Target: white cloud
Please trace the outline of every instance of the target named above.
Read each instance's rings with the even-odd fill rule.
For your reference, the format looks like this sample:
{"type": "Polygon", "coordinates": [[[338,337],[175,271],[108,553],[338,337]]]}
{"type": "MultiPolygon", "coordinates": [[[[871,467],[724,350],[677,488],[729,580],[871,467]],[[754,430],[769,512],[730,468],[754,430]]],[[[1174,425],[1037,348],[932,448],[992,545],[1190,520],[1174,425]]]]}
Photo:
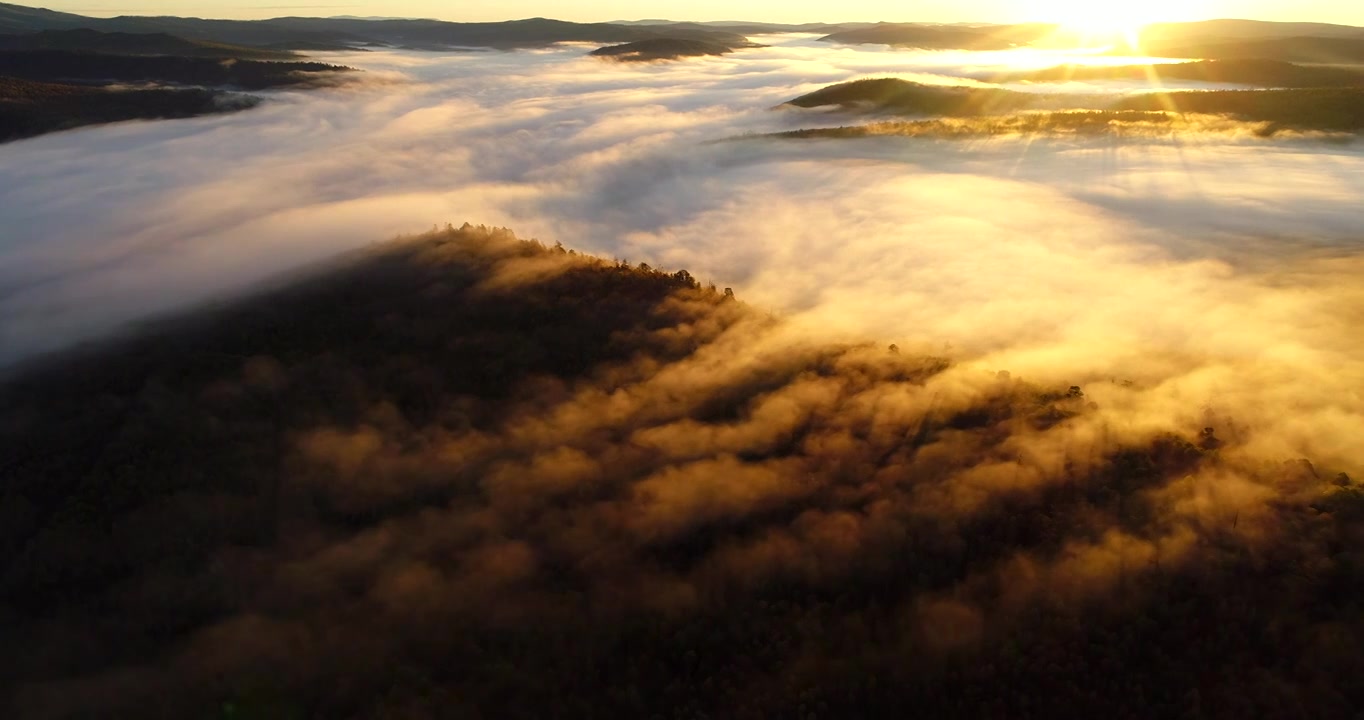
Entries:
{"type": "Polygon", "coordinates": [[[1058,381],[1134,378],[1153,390],[1133,398],[1113,389],[1106,401],[1134,412],[1194,423],[1206,407],[1227,407],[1275,431],[1272,451],[1363,461],[1347,439],[1364,430],[1359,306],[1358,197],[1364,197],[1364,153],[1351,146],[1213,135],[1134,141],[1007,138],[964,142],[884,138],[849,141],[709,141],[846,120],[770,107],[831,82],[889,74],[925,81],[971,74],[1004,63],[998,54],[918,53],[832,46],[787,36],[776,47],[670,64],[618,65],[586,57],[578,46],[537,52],[437,54],[382,52],[326,58],[366,67],[371,83],[330,90],[270,93],[271,102],[249,113],[187,121],[125,124],[58,134],[0,148],[0,363],[95,335],[133,319],[196,302],[339,251],[448,222],[504,224],[524,235],[710,277],[759,306],[794,315],[808,327],[940,350],[948,342],[957,357],[1058,381]]]}

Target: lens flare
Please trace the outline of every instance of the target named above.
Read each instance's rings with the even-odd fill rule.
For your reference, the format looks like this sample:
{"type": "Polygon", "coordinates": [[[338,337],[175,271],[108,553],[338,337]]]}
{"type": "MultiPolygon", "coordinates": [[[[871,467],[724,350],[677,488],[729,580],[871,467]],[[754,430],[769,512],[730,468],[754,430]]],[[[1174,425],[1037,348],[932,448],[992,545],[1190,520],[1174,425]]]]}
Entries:
{"type": "Polygon", "coordinates": [[[1179,3],[1172,0],[1150,0],[1139,3],[1097,3],[1086,0],[1058,0],[1053,6],[1057,8],[1055,20],[1060,27],[1060,33],[1076,37],[1084,44],[1090,46],[1124,45],[1134,49],[1139,48],[1142,30],[1147,26],[1158,22],[1169,21],[1188,14],[1190,3],[1179,3]]]}

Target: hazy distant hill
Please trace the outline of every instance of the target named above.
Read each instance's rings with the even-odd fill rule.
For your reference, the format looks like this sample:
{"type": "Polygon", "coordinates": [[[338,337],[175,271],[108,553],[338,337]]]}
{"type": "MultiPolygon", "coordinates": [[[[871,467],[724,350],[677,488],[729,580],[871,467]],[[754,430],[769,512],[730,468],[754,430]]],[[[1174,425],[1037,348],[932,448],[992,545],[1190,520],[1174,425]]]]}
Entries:
{"type": "Polygon", "coordinates": [[[67,30],[47,30],[25,35],[0,35],[0,50],[56,50],[124,55],[171,55],[189,57],[232,58],[265,60],[286,60],[298,58],[297,53],[246,46],[216,43],[200,40],[189,40],[164,33],[138,33],[104,32],[84,28],[67,30]]]}
{"type": "Polygon", "coordinates": [[[0,143],[88,125],[139,119],[183,118],[247,109],[259,101],[252,97],[198,89],[111,90],[98,87],[40,83],[0,76],[0,143]]]}
{"type": "Polygon", "coordinates": [[[847,23],[817,23],[791,24],[745,21],[676,22],[667,20],[642,20],[640,21],[613,21],[612,24],[651,27],[655,29],[666,29],[687,28],[720,30],[751,35],[786,33],[816,33],[825,35],[871,27],[876,23],[859,22],[847,23]]]}
{"type": "Polygon", "coordinates": [[[1222,84],[1226,83],[1285,88],[1348,87],[1364,85],[1364,72],[1338,67],[1305,66],[1274,60],[1247,59],[1243,60],[1218,60],[1163,64],[1120,66],[1066,65],[1041,70],[976,76],[980,79],[998,83],[1015,82],[1060,82],[1127,81],[1153,83],[1176,81],[1196,81],[1222,84]]]}
{"type": "MultiPolygon", "coordinates": [[[[386,20],[380,21],[298,18],[281,18],[267,22],[276,27],[300,30],[341,33],[369,38],[405,47],[436,48],[447,46],[474,46],[506,49],[541,46],[559,42],[621,43],[660,37],[660,33],[651,28],[636,28],[600,23],[586,24],[539,18],[502,22],[478,23],[457,23],[427,20],[386,20]]],[[[744,40],[735,34],[718,31],[701,30],[670,32],[676,37],[727,42],[744,40]]]]}
{"type": "Polygon", "coordinates": [[[892,46],[933,49],[1000,50],[1031,44],[1056,32],[1056,26],[1037,24],[998,26],[948,26],[911,23],[882,23],[874,26],[830,34],[820,40],[845,44],[884,44],[892,46]]]}
{"type": "Polygon", "coordinates": [[[299,53],[316,52],[370,52],[372,47],[383,45],[378,43],[369,43],[365,46],[344,43],[320,41],[298,40],[278,43],[262,46],[262,49],[283,52],[293,56],[299,53]]]}
{"type": "Polygon", "coordinates": [[[1260,39],[1310,36],[1325,37],[1364,38],[1364,28],[1336,24],[1225,19],[1195,22],[1151,24],[1142,30],[1140,36],[1143,43],[1150,42],[1160,44],[1202,42],[1211,38],[1228,39],[1260,39]]]}
{"type": "MultiPolygon", "coordinates": [[[[564,42],[616,44],[671,38],[738,46],[750,35],[784,32],[825,33],[824,40],[850,44],[877,44],[932,49],[998,50],[1038,43],[1055,34],[1058,27],[1047,24],[808,23],[796,24],[733,21],[685,22],[654,20],[608,23],[574,23],[538,17],[504,22],[461,23],[424,19],[286,17],[254,21],[132,16],[96,18],[0,3],[0,33],[23,33],[80,28],[138,34],[162,33],[191,40],[282,49],[336,49],[371,44],[438,50],[454,47],[525,48],[564,42]]],[[[1250,57],[1302,61],[1351,62],[1359,55],[1350,48],[1330,46],[1328,52],[1312,45],[1315,40],[1364,40],[1364,29],[1317,23],[1279,23],[1238,20],[1217,21],[1153,25],[1143,33],[1143,42],[1168,56],[1232,58],[1250,57]],[[1290,41],[1287,46],[1215,47],[1236,41],[1259,42],[1270,39],[1290,41]]]]}
{"type": "MultiPolygon", "coordinates": [[[[257,98],[221,92],[225,89],[256,89],[317,84],[351,68],[295,60],[300,56],[284,50],[225,43],[200,36],[188,39],[157,28],[211,26],[217,22],[163,18],[102,20],[0,3],[0,28],[9,33],[0,36],[0,142],[86,125],[137,119],[179,118],[244,109],[260,102],[257,98]],[[116,83],[190,85],[210,88],[117,90],[101,86],[116,83]],[[112,29],[123,26],[136,27],[134,33],[112,29]]],[[[292,44],[308,33],[292,32],[292,44]]]]}
{"type": "Polygon", "coordinates": [[[1117,110],[1152,111],[1175,109],[1182,113],[1196,113],[1226,115],[1246,121],[1270,124],[1262,133],[1268,134],[1284,128],[1292,129],[1358,133],[1364,130],[1364,88],[1313,88],[1306,89],[1218,91],[1214,92],[1180,92],[1141,94],[1124,97],[1111,107],[1117,110]]]}
{"type": "Polygon", "coordinates": [[[49,29],[61,29],[79,27],[88,27],[90,22],[96,19],[73,14],[0,2],[0,33],[26,33],[49,29]]]}
{"type": "Polygon", "coordinates": [[[876,78],[836,84],[793,99],[786,104],[802,108],[837,107],[845,110],[958,117],[992,113],[1004,113],[1033,108],[1045,99],[1044,95],[989,88],[973,88],[925,85],[892,78],[876,78]]]}
{"type": "Polygon", "coordinates": [[[0,32],[36,32],[41,30],[83,28],[124,33],[162,33],[193,40],[276,48],[339,47],[374,43],[404,47],[439,50],[453,46],[469,46],[508,49],[543,46],[559,42],[623,43],[667,37],[733,44],[745,42],[744,36],[734,31],[680,23],[663,26],[630,26],[602,23],[577,23],[541,18],[502,22],[460,23],[418,19],[414,20],[285,17],[259,21],[211,20],[194,18],[125,16],[112,18],[89,18],[71,14],[43,12],[20,6],[0,4],[0,32]]]}
{"type": "Polygon", "coordinates": [[[1364,37],[1327,37],[1301,36],[1290,37],[1237,40],[1215,40],[1204,42],[1153,43],[1142,46],[1142,52],[1155,57],[1218,59],[1222,60],[1253,59],[1275,60],[1289,62],[1329,64],[1364,64],[1364,37]]]}
{"type": "MultiPolygon", "coordinates": [[[[1141,51],[1160,57],[1190,57],[1216,59],[1273,59],[1302,62],[1359,62],[1364,53],[1364,28],[1317,23],[1283,23],[1243,20],[1219,20],[1203,22],[1149,25],[1141,34],[1141,51]]],[[[883,44],[897,47],[935,49],[996,50],[1030,45],[1048,41],[1064,43],[1067,39],[1057,26],[1044,24],[1000,25],[938,25],[918,23],[881,23],[872,26],[832,33],[822,40],[850,44],[883,44]]],[[[1124,47],[1114,52],[1130,53],[1133,49],[1124,47]]]]}
{"type": "Polygon", "coordinates": [[[1002,89],[929,86],[893,78],[879,78],[836,84],[791,100],[786,105],[804,108],[832,108],[855,113],[950,118],[1001,117],[1027,111],[1165,112],[1222,115],[1238,121],[1266,124],[1260,131],[1268,135],[1285,128],[1337,132],[1364,132],[1364,87],[1220,91],[1190,91],[1158,92],[1124,95],[1097,92],[1086,94],[1051,94],[1014,92],[1002,89]]]}
{"type": "MultiPolygon", "coordinates": [[[[606,47],[593,51],[591,55],[624,62],[643,62],[665,60],[674,60],[690,57],[717,56],[731,53],[738,48],[730,45],[703,41],[672,38],[659,38],[606,47]]],[[[739,47],[752,47],[751,43],[746,43],[739,47]]]]}

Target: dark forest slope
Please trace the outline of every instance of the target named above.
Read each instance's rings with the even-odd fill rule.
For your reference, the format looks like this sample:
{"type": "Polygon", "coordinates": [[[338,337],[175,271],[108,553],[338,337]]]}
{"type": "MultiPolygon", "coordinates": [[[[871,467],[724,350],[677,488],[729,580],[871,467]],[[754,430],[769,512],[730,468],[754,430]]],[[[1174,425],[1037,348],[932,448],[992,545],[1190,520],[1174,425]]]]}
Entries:
{"type": "Polygon", "coordinates": [[[83,126],[130,120],[184,118],[242,110],[253,106],[259,101],[252,97],[198,89],[160,89],[114,90],[96,87],[34,82],[0,76],[0,143],[83,126]]]}
{"type": "MultiPolygon", "coordinates": [[[[926,85],[893,78],[874,78],[835,84],[791,100],[786,105],[803,108],[833,107],[853,111],[947,116],[951,117],[1012,112],[1039,107],[1049,100],[1048,96],[991,88],[961,87],[926,85]]],[[[1084,103],[1083,96],[1075,95],[1066,99],[1084,103]]]]}
{"type": "Polygon", "coordinates": [[[189,40],[164,33],[135,33],[103,32],[86,29],[52,30],[20,35],[0,35],[0,50],[54,50],[122,55],[169,55],[187,57],[231,58],[261,60],[288,60],[300,57],[294,53],[255,47],[214,43],[201,40],[189,40]]]}
{"type": "Polygon", "coordinates": [[[690,57],[717,56],[732,53],[735,48],[729,45],[717,43],[673,38],[659,38],[600,48],[589,54],[595,56],[625,62],[644,62],[666,60],[675,60],[690,57]]]}
{"type": "Polygon", "coordinates": [[[250,60],[223,60],[199,57],[113,55],[52,50],[0,51],[0,74],[38,81],[115,82],[149,82],[217,86],[233,86],[252,90],[283,86],[307,85],[324,82],[340,73],[351,72],[350,68],[313,62],[269,62],[250,60]]]}
{"type": "Polygon", "coordinates": [[[132,337],[35,363],[0,387],[0,634],[14,650],[0,657],[0,696],[17,704],[7,717],[328,718],[791,718],[888,717],[981,718],[1348,718],[1364,701],[1364,499],[1348,478],[1297,460],[1244,467],[1229,459],[1225,428],[1136,436],[1083,431],[1093,410],[1080,387],[1056,390],[877,347],[780,338],[781,325],[684,274],[606,263],[467,226],[375,249],[248,300],[155,325],[132,337]],[[1210,486],[1234,482],[1236,503],[1208,504],[1210,486]]]}
{"type": "Polygon", "coordinates": [[[1090,119],[1098,119],[1093,113],[1158,113],[1220,115],[1239,122],[1268,124],[1266,132],[1282,129],[1335,132],[1364,132],[1364,87],[1338,87],[1250,90],[1153,92],[1125,95],[1096,93],[1086,94],[1057,94],[1027,93],[991,88],[929,86],[893,78],[878,78],[836,84],[791,100],[786,105],[802,108],[828,108],[852,113],[957,118],[1009,117],[1028,111],[1066,111],[1072,120],[1084,119],[1073,111],[1090,112],[1090,119]]]}
{"type": "Polygon", "coordinates": [[[63,29],[80,27],[91,18],[69,13],[65,13],[39,8],[7,3],[0,3],[0,33],[28,33],[48,29],[63,29]]]}
{"type": "Polygon", "coordinates": [[[1275,127],[1308,130],[1344,132],[1364,132],[1364,88],[1316,88],[1304,89],[1153,93],[1128,96],[1114,105],[1113,109],[1123,111],[1159,111],[1173,109],[1183,113],[1220,114],[1246,121],[1268,123],[1275,127]]]}

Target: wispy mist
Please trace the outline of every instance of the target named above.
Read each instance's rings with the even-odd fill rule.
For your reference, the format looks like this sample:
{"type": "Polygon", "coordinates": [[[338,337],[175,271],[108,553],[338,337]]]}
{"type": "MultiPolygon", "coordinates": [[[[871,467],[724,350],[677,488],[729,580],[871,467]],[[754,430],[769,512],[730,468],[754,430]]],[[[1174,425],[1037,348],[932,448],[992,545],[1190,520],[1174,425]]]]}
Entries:
{"type": "MultiPolygon", "coordinates": [[[[1007,54],[915,53],[831,46],[792,35],[767,48],[684,62],[630,66],[584,57],[585,46],[528,52],[436,54],[384,52],[321,58],[364,67],[366,81],[329,90],[272,93],[263,108],[231,117],[86,129],[15,144],[0,151],[0,211],[9,229],[0,248],[0,344],[5,362],[101,333],[132,319],[196,302],[347,248],[450,221],[476,220],[601,254],[674,267],[738,288],[758,306],[848,338],[878,337],[948,353],[959,359],[1061,381],[1132,380],[1151,393],[1112,389],[1114,403],[1149,403],[1155,413],[1168,395],[1230,413],[1287,422],[1275,409],[1290,396],[1314,407],[1308,427],[1272,435],[1299,451],[1351,455],[1344,437],[1358,430],[1360,364],[1357,340],[1358,198],[1364,196],[1364,152],[1350,145],[1206,134],[1128,141],[1015,137],[955,142],[899,138],[806,142],[763,140],[711,143],[736,136],[847,122],[824,113],[770,108],[822,85],[874,74],[952,83],[1005,63],[1007,54]]],[[[1024,64],[1056,61],[1031,51],[1024,64]]]]}
{"type": "MultiPolygon", "coordinates": [[[[310,279],[168,325],[97,354],[28,367],[0,411],[0,440],[16,439],[0,506],[0,550],[14,551],[0,582],[15,598],[0,617],[34,653],[0,661],[23,684],[16,696],[33,717],[118,716],[153,704],[168,716],[255,706],[341,717],[538,716],[566,701],[564,716],[719,708],[735,717],[878,714],[878,702],[912,696],[960,710],[961,688],[1034,688],[1044,704],[1093,716],[1113,698],[1070,696],[1052,681],[1108,669],[1055,663],[1121,650],[1140,673],[1108,673],[1152,694],[1118,693],[1135,713],[1199,707],[1198,686],[1232,716],[1245,687],[1293,706],[1310,690],[1315,709],[1349,705],[1312,682],[1351,675],[1331,614],[1267,628],[1263,608],[1350,610],[1349,558],[1336,552],[1359,528],[1343,504],[1364,465],[1364,257],[1359,246],[1364,150],[1350,143],[1191,126],[1166,136],[776,139],[766,133],[858,122],[847,115],[776,107],[812,89],[865,76],[957,84],[1011,62],[1008,54],[916,53],[832,46],[793,36],[724,57],[632,66],[585,57],[586,48],[444,55],[387,51],[321,58],[365,68],[364,79],[323,90],[271,92],[262,107],[232,116],[83,129],[0,147],[0,367],[288,277],[310,279]],[[339,253],[467,219],[625,262],[601,262],[479,229],[444,230],[316,268],[339,253]],[[1264,631],[1260,641],[1298,663],[1292,689],[1256,682],[1258,654],[1235,651],[1238,634],[1264,631]],[[1212,680],[1182,676],[1139,644],[1228,671],[1212,680]],[[1188,648],[1192,631],[1223,639],[1188,648]]],[[[1076,59],[1028,52],[1023,65],[1076,59]]]]}

